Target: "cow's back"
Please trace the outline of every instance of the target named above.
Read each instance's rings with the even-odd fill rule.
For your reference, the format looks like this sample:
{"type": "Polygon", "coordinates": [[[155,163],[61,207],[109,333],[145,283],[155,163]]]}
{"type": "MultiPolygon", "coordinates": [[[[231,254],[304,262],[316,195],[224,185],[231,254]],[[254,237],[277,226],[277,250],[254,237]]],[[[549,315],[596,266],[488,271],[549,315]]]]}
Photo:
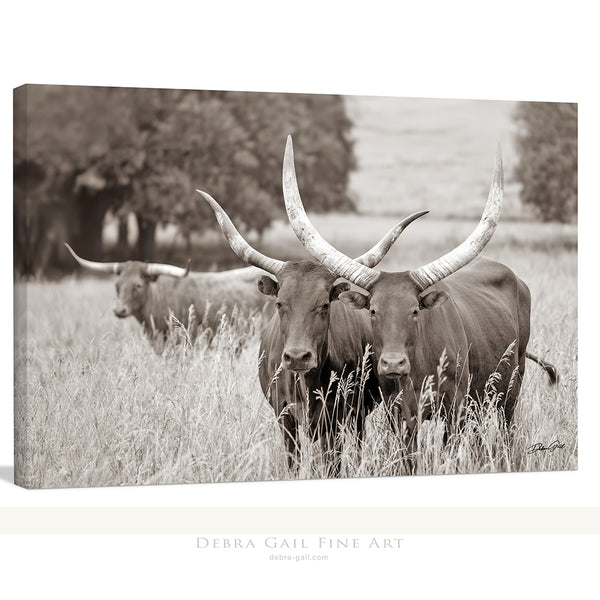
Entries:
{"type": "Polygon", "coordinates": [[[435,286],[447,292],[451,300],[441,307],[439,317],[453,320],[459,318],[467,346],[469,372],[472,377],[472,390],[481,393],[492,372],[499,372],[503,377],[501,387],[505,390],[513,370],[524,363],[524,356],[529,336],[530,296],[527,286],[506,265],[485,259],[478,259],[449,277],[435,286]],[[506,351],[516,341],[511,353],[506,351]]]}
{"type": "Polygon", "coordinates": [[[190,306],[194,307],[195,321],[194,330],[198,325],[216,331],[222,315],[231,316],[236,308],[236,314],[245,317],[253,313],[264,311],[268,314],[273,312],[272,301],[258,291],[256,281],[263,271],[252,267],[229,272],[213,273],[190,273],[187,278],[177,279],[161,276],[154,285],[150,311],[157,327],[165,331],[170,310],[187,328],[190,306]]]}

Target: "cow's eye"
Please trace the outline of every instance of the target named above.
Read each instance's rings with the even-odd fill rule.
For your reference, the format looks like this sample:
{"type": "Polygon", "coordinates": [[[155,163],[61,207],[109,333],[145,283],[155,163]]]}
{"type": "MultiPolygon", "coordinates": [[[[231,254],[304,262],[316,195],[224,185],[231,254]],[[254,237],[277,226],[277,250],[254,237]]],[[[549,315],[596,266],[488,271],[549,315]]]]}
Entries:
{"type": "Polygon", "coordinates": [[[376,314],[376,312],[374,308],[371,308],[370,311],[371,316],[375,316],[376,314]]]}
{"type": "Polygon", "coordinates": [[[329,303],[325,303],[327,304],[322,305],[321,310],[321,312],[327,312],[329,309],[329,303]]]}
{"type": "Polygon", "coordinates": [[[416,308],[412,311],[412,315],[415,317],[417,316],[419,312],[418,308],[416,308]]]}
{"type": "Polygon", "coordinates": [[[281,310],[282,306],[282,303],[280,301],[276,301],[275,305],[278,310],[281,310]]]}

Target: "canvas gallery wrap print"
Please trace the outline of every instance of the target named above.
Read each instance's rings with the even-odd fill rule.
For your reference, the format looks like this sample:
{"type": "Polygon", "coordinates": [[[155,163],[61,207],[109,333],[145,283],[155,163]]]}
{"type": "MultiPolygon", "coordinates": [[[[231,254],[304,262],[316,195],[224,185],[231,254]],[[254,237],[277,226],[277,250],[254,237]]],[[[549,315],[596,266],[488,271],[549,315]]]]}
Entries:
{"type": "Polygon", "coordinates": [[[577,468],[577,105],[572,104],[38,85],[27,85],[14,90],[15,483],[38,488],[564,470],[577,468]]]}

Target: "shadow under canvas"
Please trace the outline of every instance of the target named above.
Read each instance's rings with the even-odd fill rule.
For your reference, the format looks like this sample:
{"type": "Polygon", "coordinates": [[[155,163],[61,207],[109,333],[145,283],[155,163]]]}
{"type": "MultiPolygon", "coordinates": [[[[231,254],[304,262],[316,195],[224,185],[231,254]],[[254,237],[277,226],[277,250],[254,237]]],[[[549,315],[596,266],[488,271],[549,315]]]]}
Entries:
{"type": "Polygon", "coordinates": [[[14,483],[14,469],[12,465],[0,465],[0,479],[10,483],[14,483]]]}

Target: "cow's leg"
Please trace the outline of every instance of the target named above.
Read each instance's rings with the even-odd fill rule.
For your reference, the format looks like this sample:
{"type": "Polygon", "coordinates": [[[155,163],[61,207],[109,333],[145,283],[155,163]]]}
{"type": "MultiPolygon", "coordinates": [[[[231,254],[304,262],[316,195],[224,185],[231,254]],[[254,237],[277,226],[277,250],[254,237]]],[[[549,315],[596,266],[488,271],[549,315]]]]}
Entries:
{"type": "Polygon", "coordinates": [[[405,391],[400,394],[393,388],[390,390],[383,390],[385,402],[385,411],[391,432],[394,438],[400,442],[404,447],[404,458],[407,469],[409,473],[413,473],[415,466],[415,454],[417,450],[416,437],[418,426],[417,428],[416,406],[414,396],[410,391],[405,391]]]}
{"type": "Polygon", "coordinates": [[[364,388],[363,394],[357,393],[354,401],[351,415],[349,417],[356,429],[356,439],[358,450],[358,456],[359,464],[362,459],[362,453],[364,444],[365,436],[366,419],[368,414],[372,411],[375,403],[373,397],[379,393],[378,385],[374,390],[372,383],[364,388]]]}
{"type": "Polygon", "coordinates": [[[287,456],[288,466],[292,472],[297,470],[300,460],[298,432],[298,420],[294,409],[296,405],[290,400],[294,398],[294,385],[291,373],[285,369],[280,373],[278,378],[273,377],[274,368],[261,361],[259,369],[259,375],[261,386],[266,397],[273,409],[282,434],[287,456]]]}
{"type": "Polygon", "coordinates": [[[152,332],[148,334],[150,343],[153,349],[157,355],[162,355],[165,349],[167,340],[166,333],[164,332],[152,332]]]}
{"type": "Polygon", "coordinates": [[[466,417],[466,410],[468,398],[467,386],[463,383],[457,386],[450,385],[443,391],[442,408],[442,416],[446,424],[444,432],[443,440],[444,446],[452,436],[460,434],[464,426],[466,417]]]}
{"type": "Polygon", "coordinates": [[[279,418],[279,423],[282,433],[288,457],[288,467],[292,470],[297,469],[299,462],[298,424],[296,418],[287,411],[285,411],[279,418]]]}
{"type": "Polygon", "coordinates": [[[526,355],[522,354],[520,357],[519,362],[518,371],[514,377],[512,382],[512,386],[510,390],[507,394],[504,409],[504,415],[507,428],[511,425],[515,409],[524,375],[526,355]]]}
{"type": "Polygon", "coordinates": [[[418,462],[418,445],[417,441],[418,431],[418,427],[414,422],[412,427],[407,424],[406,439],[406,451],[405,464],[409,475],[415,474],[418,462]]]}
{"type": "Polygon", "coordinates": [[[366,419],[364,411],[360,411],[357,415],[355,420],[356,426],[356,434],[359,453],[362,453],[363,443],[364,445],[365,429],[365,423],[366,419]]]}
{"type": "Polygon", "coordinates": [[[327,477],[338,477],[341,466],[342,441],[338,435],[339,427],[339,415],[335,405],[323,403],[319,400],[317,400],[310,405],[315,408],[312,416],[313,428],[312,426],[313,439],[319,438],[322,450],[327,467],[327,477]]]}
{"type": "Polygon", "coordinates": [[[342,445],[339,439],[337,423],[334,423],[327,431],[323,431],[320,436],[320,441],[325,460],[327,467],[327,477],[339,477],[341,466],[342,445]]]}

